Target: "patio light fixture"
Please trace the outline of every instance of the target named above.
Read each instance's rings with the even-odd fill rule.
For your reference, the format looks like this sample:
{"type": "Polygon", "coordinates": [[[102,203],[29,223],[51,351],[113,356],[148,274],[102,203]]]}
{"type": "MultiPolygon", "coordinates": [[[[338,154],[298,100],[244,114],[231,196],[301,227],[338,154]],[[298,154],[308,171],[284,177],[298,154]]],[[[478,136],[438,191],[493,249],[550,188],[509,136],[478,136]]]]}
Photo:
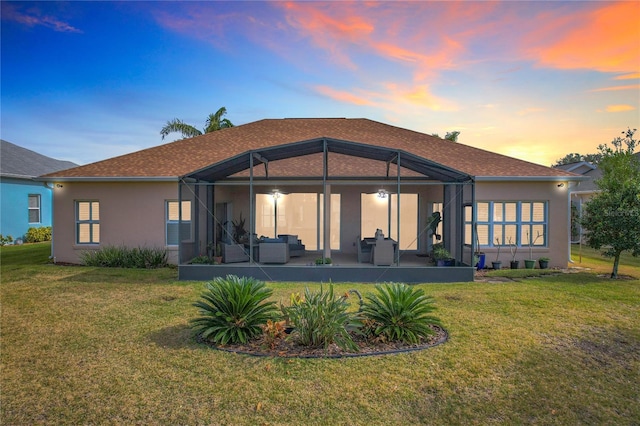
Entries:
{"type": "Polygon", "coordinates": [[[380,199],[384,199],[387,198],[388,194],[388,190],[387,192],[386,190],[381,188],[378,192],[378,196],[380,199]]]}

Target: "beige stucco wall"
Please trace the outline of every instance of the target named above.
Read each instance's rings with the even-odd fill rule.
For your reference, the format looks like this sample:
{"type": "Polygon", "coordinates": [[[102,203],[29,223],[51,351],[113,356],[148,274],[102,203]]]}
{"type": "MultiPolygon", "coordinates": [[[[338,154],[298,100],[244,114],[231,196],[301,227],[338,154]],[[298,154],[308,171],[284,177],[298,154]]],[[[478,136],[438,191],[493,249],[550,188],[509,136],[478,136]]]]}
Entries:
{"type": "MultiPolygon", "coordinates": [[[[178,198],[178,185],[174,182],[160,182],[156,183],[142,182],[122,182],[112,183],[104,182],[86,183],[62,182],[62,188],[54,188],[53,233],[54,231],[53,254],[56,262],[80,263],[80,251],[107,245],[135,247],[165,247],[165,200],[174,200],[178,198]],[[100,245],[79,245],[75,243],[75,201],[95,200],[100,202],[100,245]]],[[[174,264],[177,259],[177,247],[167,247],[170,259],[174,264]]]]}
{"type": "MultiPolygon", "coordinates": [[[[558,187],[558,182],[478,182],[476,186],[476,202],[491,201],[543,201],[548,202],[548,247],[533,248],[532,251],[534,260],[542,257],[550,257],[550,267],[566,267],[569,260],[568,249],[569,232],[568,219],[569,212],[567,188],[566,183],[562,188],[558,187]]],[[[521,261],[519,267],[523,268],[523,260],[529,258],[529,247],[520,247],[515,258],[521,261]]],[[[508,249],[502,248],[500,258],[504,267],[508,267],[511,259],[511,255],[508,249]]],[[[496,249],[482,249],[486,254],[486,260],[489,264],[496,259],[496,249]]]]}
{"type": "MultiPolygon", "coordinates": [[[[75,200],[100,200],[101,246],[110,245],[165,247],[165,201],[178,199],[178,184],[174,182],[106,182],[86,183],[64,182],[62,188],[55,188],[53,221],[54,231],[53,255],[58,262],[78,263],[80,251],[100,246],[75,245],[75,200]]],[[[568,259],[568,199],[566,188],[558,188],[557,182],[479,182],[476,186],[476,201],[546,201],[548,205],[549,247],[533,249],[534,259],[543,256],[550,257],[552,266],[566,266],[568,259]]],[[[360,232],[360,192],[376,192],[380,184],[365,184],[359,186],[336,184],[331,185],[332,194],[341,194],[341,252],[356,253],[355,241],[360,232]]],[[[213,202],[218,203],[224,202],[233,203],[233,218],[237,219],[242,211],[243,218],[249,218],[249,191],[247,187],[233,186],[217,186],[213,202]]],[[[419,227],[423,227],[431,213],[430,208],[432,202],[442,202],[442,185],[429,186],[405,186],[402,191],[419,194],[419,227]]],[[[199,210],[194,209],[200,218],[198,230],[200,248],[191,247],[193,253],[183,253],[187,259],[199,252],[206,252],[204,245],[207,231],[206,222],[210,215],[206,201],[206,190],[202,186],[200,193],[202,200],[199,210]]],[[[297,192],[322,192],[322,185],[297,186],[279,188],[297,192]]],[[[177,263],[178,247],[167,247],[171,263],[177,263]]],[[[500,258],[507,267],[511,253],[503,248],[500,258]]],[[[427,251],[427,234],[423,233],[420,240],[421,251],[427,251]]],[[[517,257],[520,261],[528,257],[528,248],[520,248],[517,257]]],[[[270,193],[272,186],[256,186],[255,192],[270,193]]],[[[488,263],[495,259],[495,249],[486,249],[488,263]]],[[[192,198],[192,191],[183,186],[183,199],[192,198]]],[[[184,244],[183,250],[190,251],[189,244],[184,244]]]]}

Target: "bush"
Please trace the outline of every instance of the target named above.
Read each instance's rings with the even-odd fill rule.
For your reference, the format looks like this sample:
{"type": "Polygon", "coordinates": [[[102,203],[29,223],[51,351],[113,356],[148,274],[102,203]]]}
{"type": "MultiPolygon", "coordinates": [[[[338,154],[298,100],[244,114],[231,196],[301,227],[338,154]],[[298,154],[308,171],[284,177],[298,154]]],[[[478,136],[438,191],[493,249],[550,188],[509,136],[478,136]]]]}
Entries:
{"type": "Polygon", "coordinates": [[[35,243],[40,242],[51,241],[52,235],[52,229],[49,225],[48,227],[33,227],[29,228],[25,236],[25,242],[30,243],[35,243]]]}
{"type": "Polygon", "coordinates": [[[226,278],[216,277],[213,282],[206,284],[207,291],[201,296],[203,300],[197,302],[193,305],[199,309],[202,316],[191,321],[192,326],[200,337],[223,345],[229,343],[245,343],[250,339],[257,336],[263,332],[263,326],[270,320],[275,319],[277,309],[274,302],[266,300],[272,295],[272,290],[266,287],[264,283],[253,278],[239,277],[229,274],[226,278]]]}
{"type": "Polygon", "coordinates": [[[349,331],[356,330],[359,324],[358,316],[347,313],[349,305],[346,301],[346,297],[335,297],[332,284],[327,292],[321,287],[319,292],[313,293],[306,287],[304,297],[285,309],[285,314],[295,329],[295,336],[301,345],[312,347],[323,347],[327,349],[330,344],[334,343],[344,350],[358,351],[358,347],[353,341],[349,331]]]}
{"type": "Polygon", "coordinates": [[[440,320],[430,314],[435,310],[432,298],[425,296],[424,291],[404,284],[384,284],[375,286],[377,293],[365,295],[365,300],[362,307],[362,314],[366,323],[370,324],[372,332],[375,336],[380,336],[392,341],[397,340],[409,343],[418,343],[420,339],[434,334],[430,325],[440,325],[440,320]]]}
{"type": "Polygon", "coordinates": [[[202,255],[195,257],[189,262],[192,264],[211,264],[213,263],[212,259],[205,255],[202,255]]]}
{"type": "Polygon", "coordinates": [[[107,246],[97,250],[87,250],[82,252],[80,256],[82,263],[87,266],[108,267],[135,268],[141,268],[152,269],[162,267],[166,267],[168,262],[168,256],[165,249],[157,248],[131,248],[123,247],[107,246]]]}
{"type": "Polygon", "coordinates": [[[3,236],[1,233],[0,236],[0,246],[3,246],[14,242],[13,238],[11,235],[3,236]]]}

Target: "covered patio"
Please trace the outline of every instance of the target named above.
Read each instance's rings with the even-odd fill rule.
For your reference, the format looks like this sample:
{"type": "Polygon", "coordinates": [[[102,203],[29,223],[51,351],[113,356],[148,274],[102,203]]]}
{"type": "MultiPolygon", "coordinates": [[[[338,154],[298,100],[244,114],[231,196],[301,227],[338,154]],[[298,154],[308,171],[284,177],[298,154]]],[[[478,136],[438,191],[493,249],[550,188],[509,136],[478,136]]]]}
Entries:
{"type": "Polygon", "coordinates": [[[475,243],[472,207],[475,201],[475,185],[473,177],[402,150],[328,138],[318,138],[248,151],[179,178],[179,279],[205,280],[229,274],[252,276],[266,281],[453,282],[473,281],[475,243]],[[451,254],[456,266],[436,267],[429,256],[435,244],[442,244],[451,254]],[[214,257],[227,250],[223,263],[213,265],[191,264],[193,258],[204,255],[214,257]],[[381,247],[386,240],[393,248],[386,260],[374,260],[375,246],[381,247]],[[276,244],[285,245],[283,237],[289,245],[280,259],[274,255],[276,244]],[[368,241],[374,253],[360,253],[360,244],[366,250],[368,241]],[[326,258],[331,259],[331,265],[315,263],[326,258]],[[376,245],[376,233],[382,234],[376,245]],[[433,220],[437,214],[442,222],[433,220]]]}

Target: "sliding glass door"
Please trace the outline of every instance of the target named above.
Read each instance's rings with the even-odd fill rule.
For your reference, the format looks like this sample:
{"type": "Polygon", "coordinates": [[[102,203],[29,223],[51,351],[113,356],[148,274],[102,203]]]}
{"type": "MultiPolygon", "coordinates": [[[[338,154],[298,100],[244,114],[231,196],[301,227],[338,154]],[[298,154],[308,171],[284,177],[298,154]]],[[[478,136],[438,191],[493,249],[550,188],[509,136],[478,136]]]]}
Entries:
{"type": "MultiPolygon", "coordinates": [[[[298,235],[307,250],[323,250],[323,194],[311,193],[296,193],[286,194],[279,192],[269,194],[256,194],[256,235],[260,236],[273,237],[284,234],[298,235]]],[[[340,249],[340,194],[331,194],[331,221],[330,248],[336,250],[340,249]]]]}

